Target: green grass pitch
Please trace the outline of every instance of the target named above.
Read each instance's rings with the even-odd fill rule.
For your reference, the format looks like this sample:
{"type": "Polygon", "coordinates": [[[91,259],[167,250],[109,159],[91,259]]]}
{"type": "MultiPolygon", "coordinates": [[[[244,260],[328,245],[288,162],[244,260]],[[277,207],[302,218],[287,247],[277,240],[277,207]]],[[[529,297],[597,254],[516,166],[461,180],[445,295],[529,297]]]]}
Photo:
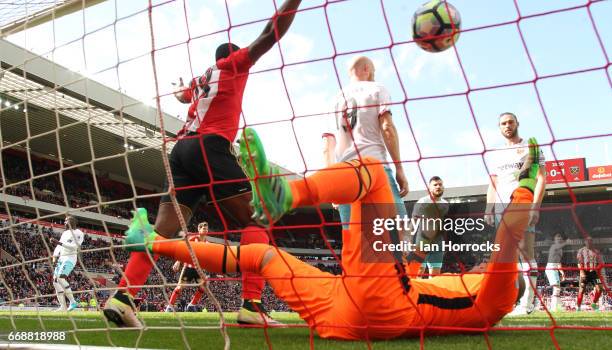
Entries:
{"type": "MultiPolygon", "coordinates": [[[[193,327],[213,327],[218,325],[219,319],[217,313],[140,313],[147,325],[154,328],[141,332],[133,330],[121,330],[114,328],[92,331],[92,329],[107,327],[100,314],[96,312],[74,312],[69,319],[65,314],[50,312],[15,312],[11,315],[3,310],[0,314],[0,343],[6,342],[10,331],[68,331],[65,343],[87,345],[180,349],[185,348],[185,338],[192,349],[223,349],[223,339],[218,329],[189,328],[193,327]],[[183,331],[179,330],[182,322],[183,331]]],[[[493,330],[486,334],[493,349],[550,349],[554,347],[550,329],[536,330],[493,330]]],[[[609,347],[610,330],[555,329],[553,334],[561,349],[604,349],[609,347]]],[[[480,334],[444,336],[429,336],[425,338],[424,349],[487,349],[487,341],[485,335],[480,334]]],[[[307,328],[289,327],[291,328],[266,329],[273,349],[310,349],[310,334],[307,328]]],[[[612,312],[569,312],[553,314],[558,325],[577,326],[612,327],[612,312]]],[[[267,349],[266,337],[263,329],[228,328],[232,349],[267,349]]],[[[552,322],[546,313],[540,312],[527,316],[505,318],[498,326],[504,327],[526,326],[531,327],[552,327],[552,322]]],[[[314,349],[368,349],[367,343],[328,340],[320,339],[316,335],[312,338],[314,349]]],[[[376,341],[371,343],[373,349],[419,349],[419,339],[402,339],[389,341],[376,341]]],[[[273,317],[288,324],[303,324],[295,313],[273,313],[273,317]]],[[[227,313],[226,322],[235,323],[235,313],[227,313]]]]}

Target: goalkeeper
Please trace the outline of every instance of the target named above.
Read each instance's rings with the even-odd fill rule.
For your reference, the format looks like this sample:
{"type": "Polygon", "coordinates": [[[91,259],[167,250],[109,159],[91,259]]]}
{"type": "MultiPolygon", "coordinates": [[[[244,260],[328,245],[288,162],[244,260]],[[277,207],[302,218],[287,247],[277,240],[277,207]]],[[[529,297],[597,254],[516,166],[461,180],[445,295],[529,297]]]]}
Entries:
{"type": "MultiPolygon", "coordinates": [[[[450,333],[472,328],[490,327],[511,311],[519,295],[517,267],[517,245],[528,223],[529,212],[519,210],[522,203],[529,205],[533,197],[534,177],[538,169],[538,148],[533,138],[530,142],[531,155],[519,186],[513,193],[512,200],[497,231],[496,242],[501,248],[493,254],[484,274],[445,275],[426,280],[409,279],[401,262],[368,262],[362,246],[362,226],[352,223],[343,236],[342,264],[343,272],[341,277],[323,272],[283,251],[264,244],[254,244],[238,247],[209,243],[197,243],[168,240],[156,234],[148,222],[145,209],[139,208],[127,233],[126,243],[131,251],[148,251],[191,263],[190,250],[194,251],[201,267],[212,273],[231,273],[248,270],[262,275],[272,286],[277,296],[281,298],[324,338],[353,339],[384,339],[419,335],[423,326],[430,327],[428,333],[450,333]]],[[[380,203],[393,203],[393,196],[384,168],[377,160],[365,157],[360,161],[336,164],[307,178],[288,182],[268,165],[263,148],[255,132],[247,128],[241,142],[241,160],[255,190],[253,203],[256,219],[265,224],[272,223],[293,208],[329,202],[340,203],[351,203],[352,222],[361,222],[362,209],[372,203],[381,217],[395,217],[394,206],[375,204],[380,203]]],[[[385,232],[384,237],[392,236],[392,232],[385,232]]]]}

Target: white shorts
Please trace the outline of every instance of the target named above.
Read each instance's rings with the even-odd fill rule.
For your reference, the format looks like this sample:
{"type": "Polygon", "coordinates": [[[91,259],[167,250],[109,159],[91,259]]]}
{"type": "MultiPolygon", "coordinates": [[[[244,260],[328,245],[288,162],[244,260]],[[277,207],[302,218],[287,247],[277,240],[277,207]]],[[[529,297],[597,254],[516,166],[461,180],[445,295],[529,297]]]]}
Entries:
{"type": "Polygon", "coordinates": [[[68,276],[74,268],[75,266],[75,261],[71,259],[62,259],[60,258],[57,263],[56,267],[54,271],[54,277],[58,277],[62,275],[68,276]]]}
{"type": "Polygon", "coordinates": [[[561,284],[560,283],[560,273],[557,269],[561,268],[561,264],[559,263],[547,263],[545,272],[550,285],[552,286],[561,284]]]}

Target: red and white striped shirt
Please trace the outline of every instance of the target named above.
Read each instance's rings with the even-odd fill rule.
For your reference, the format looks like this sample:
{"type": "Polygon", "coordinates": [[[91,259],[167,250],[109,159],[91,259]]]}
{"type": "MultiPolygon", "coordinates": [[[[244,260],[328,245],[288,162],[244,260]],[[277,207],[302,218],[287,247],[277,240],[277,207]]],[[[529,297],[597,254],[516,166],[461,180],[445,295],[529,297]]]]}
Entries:
{"type": "Polygon", "coordinates": [[[587,270],[594,270],[597,265],[599,265],[601,255],[597,249],[590,249],[587,247],[583,247],[577,251],[577,260],[579,265],[582,265],[583,268],[587,270]]]}
{"type": "Polygon", "coordinates": [[[191,101],[186,122],[178,136],[183,136],[190,132],[196,132],[200,134],[213,134],[222,136],[232,143],[238,131],[243,95],[249,74],[249,70],[253,64],[249,56],[248,47],[235,51],[226,58],[219,59],[215,65],[207,69],[204,75],[192,79],[189,88],[184,90],[180,99],[184,101],[191,101]]]}

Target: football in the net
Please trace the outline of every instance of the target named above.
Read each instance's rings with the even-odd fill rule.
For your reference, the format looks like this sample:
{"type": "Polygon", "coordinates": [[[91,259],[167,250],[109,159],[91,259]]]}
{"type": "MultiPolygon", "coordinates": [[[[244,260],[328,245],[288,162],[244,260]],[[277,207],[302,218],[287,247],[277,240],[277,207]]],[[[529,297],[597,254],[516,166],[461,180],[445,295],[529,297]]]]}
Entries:
{"type": "Polygon", "coordinates": [[[415,11],[412,21],[413,37],[414,41],[423,49],[430,52],[439,52],[447,49],[457,42],[461,25],[461,20],[460,15],[456,8],[447,1],[439,0],[431,0],[423,5],[415,11]]]}

